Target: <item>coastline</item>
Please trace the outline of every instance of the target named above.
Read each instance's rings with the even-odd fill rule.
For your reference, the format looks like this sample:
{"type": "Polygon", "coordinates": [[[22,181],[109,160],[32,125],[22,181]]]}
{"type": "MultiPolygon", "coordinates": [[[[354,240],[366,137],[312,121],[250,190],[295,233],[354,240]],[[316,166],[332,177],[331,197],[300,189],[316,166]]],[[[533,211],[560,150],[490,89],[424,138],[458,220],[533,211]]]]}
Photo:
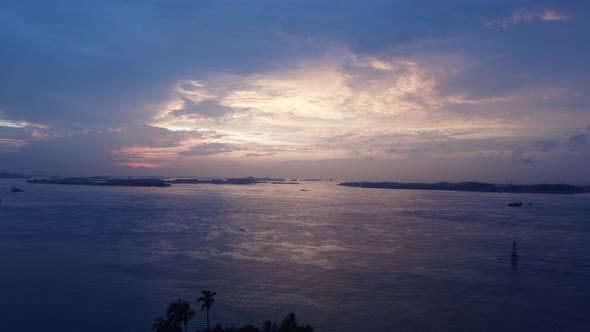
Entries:
{"type": "Polygon", "coordinates": [[[461,191],[466,192],[486,192],[509,193],[526,193],[549,194],[571,194],[590,193],[590,188],[586,186],[577,186],[565,184],[543,184],[521,185],[503,185],[486,183],[472,182],[450,183],[446,182],[434,183],[409,183],[387,182],[344,182],[337,185],[341,186],[362,188],[385,189],[427,190],[461,191]]]}

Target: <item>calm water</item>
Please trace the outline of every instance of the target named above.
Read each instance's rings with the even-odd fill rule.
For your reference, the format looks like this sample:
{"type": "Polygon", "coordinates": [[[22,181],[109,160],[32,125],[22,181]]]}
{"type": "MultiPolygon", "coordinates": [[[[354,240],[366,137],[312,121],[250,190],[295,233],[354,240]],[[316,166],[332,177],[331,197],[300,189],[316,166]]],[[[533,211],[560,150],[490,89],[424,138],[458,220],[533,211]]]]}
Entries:
{"type": "MultiPolygon", "coordinates": [[[[319,331],[586,331],[590,325],[587,304],[590,297],[590,195],[481,194],[448,192],[367,189],[339,187],[330,182],[277,185],[265,184],[248,186],[178,185],[167,188],[109,188],[26,184],[20,180],[0,180],[0,319],[3,331],[149,331],[154,318],[162,315],[168,303],[179,298],[194,300],[201,289],[213,289],[219,294],[211,312],[212,323],[261,325],[265,319],[281,320],[291,310],[297,314],[299,323],[309,323],[319,331]],[[518,241],[520,258],[516,268],[510,263],[511,240],[518,241]],[[505,208],[510,201],[534,202],[532,206],[505,208]],[[12,183],[24,187],[25,193],[8,193],[12,183]]],[[[199,310],[190,330],[204,326],[204,314],[199,310]]]]}

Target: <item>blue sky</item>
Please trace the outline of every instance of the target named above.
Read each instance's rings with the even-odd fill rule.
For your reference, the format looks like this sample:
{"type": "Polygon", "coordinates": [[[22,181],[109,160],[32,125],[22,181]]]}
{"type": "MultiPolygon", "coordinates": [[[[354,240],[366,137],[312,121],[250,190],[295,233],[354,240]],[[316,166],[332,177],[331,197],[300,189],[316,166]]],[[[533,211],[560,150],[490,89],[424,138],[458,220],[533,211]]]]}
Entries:
{"type": "Polygon", "coordinates": [[[570,182],[590,184],[590,70],[589,21],[590,5],[583,1],[159,1],[5,1],[0,8],[0,71],[0,170],[63,175],[105,175],[269,176],[408,181],[570,182]]]}

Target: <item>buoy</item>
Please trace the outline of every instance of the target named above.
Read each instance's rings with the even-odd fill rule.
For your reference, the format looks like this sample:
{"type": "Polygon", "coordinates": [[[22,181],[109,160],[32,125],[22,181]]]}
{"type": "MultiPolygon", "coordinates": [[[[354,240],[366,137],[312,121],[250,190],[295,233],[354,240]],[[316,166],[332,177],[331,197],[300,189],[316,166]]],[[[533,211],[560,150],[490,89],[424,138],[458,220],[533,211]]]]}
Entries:
{"type": "Polygon", "coordinates": [[[516,243],[517,242],[513,241],[513,245],[511,257],[516,258],[518,257],[516,245],[516,243]]]}
{"type": "Polygon", "coordinates": [[[516,245],[516,241],[513,241],[513,245],[511,257],[511,264],[513,268],[515,271],[518,265],[518,257],[516,245]]]}

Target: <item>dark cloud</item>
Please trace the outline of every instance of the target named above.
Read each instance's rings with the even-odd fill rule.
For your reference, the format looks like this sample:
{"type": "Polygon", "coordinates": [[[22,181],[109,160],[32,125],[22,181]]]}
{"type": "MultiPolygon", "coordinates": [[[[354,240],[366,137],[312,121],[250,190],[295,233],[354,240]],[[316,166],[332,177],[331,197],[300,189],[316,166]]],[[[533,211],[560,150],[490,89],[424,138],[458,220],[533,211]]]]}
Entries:
{"type": "Polygon", "coordinates": [[[278,153],[249,153],[244,156],[248,157],[263,157],[276,155],[278,153]]]}
{"type": "Polygon", "coordinates": [[[23,140],[30,141],[32,138],[31,134],[32,130],[31,128],[21,127],[12,127],[0,126],[0,138],[11,139],[23,140]]]}
{"type": "Polygon", "coordinates": [[[240,149],[238,147],[231,144],[221,143],[207,143],[194,146],[189,150],[187,151],[180,152],[180,155],[185,156],[205,156],[219,154],[227,153],[235,151],[240,149]]]}
{"type": "Polygon", "coordinates": [[[234,108],[226,106],[220,104],[218,100],[212,99],[206,99],[200,102],[196,103],[192,100],[188,98],[182,98],[184,104],[181,109],[174,110],[169,113],[169,115],[176,117],[186,116],[188,118],[198,117],[207,118],[218,118],[230,115],[236,112],[234,108]]]}
{"type": "Polygon", "coordinates": [[[395,148],[391,147],[389,148],[385,148],[384,151],[385,153],[392,154],[401,154],[414,153],[418,153],[421,151],[415,148],[405,148],[407,149],[395,148]]]}
{"type": "Polygon", "coordinates": [[[160,102],[170,97],[172,88],[179,80],[200,75],[223,68],[243,72],[266,66],[268,55],[289,53],[289,47],[271,31],[272,22],[267,19],[264,6],[251,6],[245,3],[230,3],[203,1],[172,5],[167,1],[154,1],[141,4],[115,1],[83,1],[73,6],[69,2],[57,0],[50,3],[34,1],[12,2],[3,5],[0,14],[4,27],[0,33],[0,41],[3,47],[0,59],[3,74],[0,78],[0,106],[6,118],[56,124],[70,123],[101,125],[122,125],[144,123],[154,115],[154,109],[146,109],[145,105],[160,102]]]}
{"type": "Polygon", "coordinates": [[[158,148],[175,147],[187,139],[198,140],[215,137],[216,133],[205,131],[172,131],[162,128],[147,126],[136,126],[127,128],[115,129],[92,129],[70,130],[66,135],[60,136],[51,135],[47,138],[37,139],[29,139],[26,145],[15,152],[8,154],[0,154],[0,169],[8,169],[31,173],[46,173],[67,175],[72,174],[81,174],[86,175],[110,173],[118,173],[118,163],[129,161],[127,155],[118,153],[121,149],[134,147],[145,148],[158,148]]]}
{"type": "Polygon", "coordinates": [[[543,139],[545,140],[537,140],[536,142],[539,148],[542,152],[547,152],[552,151],[559,148],[561,146],[561,142],[558,140],[549,140],[543,139]]]}
{"type": "Polygon", "coordinates": [[[570,147],[575,149],[589,147],[590,145],[590,130],[586,130],[586,132],[575,133],[575,134],[570,135],[567,141],[570,147]]]}
{"type": "Polygon", "coordinates": [[[191,137],[196,138],[204,135],[203,132],[185,131],[173,131],[163,128],[144,125],[145,126],[135,126],[126,128],[119,130],[117,134],[121,143],[130,146],[159,147],[171,147],[176,146],[181,142],[191,137]]]}
{"type": "Polygon", "coordinates": [[[268,165],[258,165],[256,169],[249,172],[257,177],[260,172],[272,176],[291,175],[295,178],[304,178],[312,175],[319,178],[334,178],[340,181],[382,181],[386,179],[390,181],[411,182],[426,182],[449,181],[453,182],[470,181],[477,181],[497,183],[563,183],[586,184],[590,183],[590,174],[580,166],[590,162],[590,154],[565,157],[558,156],[550,157],[541,162],[535,160],[532,164],[521,161],[522,156],[509,156],[498,155],[474,156],[462,158],[435,158],[424,155],[403,159],[390,160],[386,159],[367,160],[363,158],[314,160],[292,160],[287,163],[276,163],[268,165]],[[555,172],[546,172],[547,168],[555,172]]]}
{"type": "Polygon", "coordinates": [[[399,154],[397,153],[402,153],[399,149],[393,148],[387,148],[383,151],[385,152],[388,153],[399,154]]]}

